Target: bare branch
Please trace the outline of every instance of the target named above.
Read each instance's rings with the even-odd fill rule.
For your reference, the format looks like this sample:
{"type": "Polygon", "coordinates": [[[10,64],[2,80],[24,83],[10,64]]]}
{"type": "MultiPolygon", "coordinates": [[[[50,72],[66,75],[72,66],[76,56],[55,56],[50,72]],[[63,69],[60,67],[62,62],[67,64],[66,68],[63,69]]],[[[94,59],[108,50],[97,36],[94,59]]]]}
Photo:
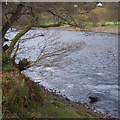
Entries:
{"type": "Polygon", "coordinates": [[[18,43],[16,49],[13,56],[15,58],[17,54],[17,52],[19,48],[20,39],[19,38],[18,43]]]}
{"type": "MultiPolygon", "coordinates": [[[[68,55],[72,52],[77,51],[75,50],[80,50],[85,46],[85,42],[83,42],[83,41],[71,44],[69,44],[61,43],[59,40],[59,36],[56,35],[59,33],[54,33],[52,34],[48,34],[48,36],[46,36],[44,40],[44,43],[41,47],[41,44],[39,50],[39,55],[37,57],[35,61],[33,61],[30,65],[23,67],[26,69],[33,66],[64,66],[65,63],[67,65],[71,62],[67,59],[68,57],[68,55]],[[59,62],[62,61],[67,61],[63,63],[61,63],[59,62]]],[[[31,52],[31,49],[35,49],[33,48],[29,48],[31,52]]]]}
{"type": "MultiPolygon", "coordinates": [[[[17,43],[18,39],[30,30],[32,26],[32,23],[29,25],[16,35],[11,42],[8,50],[7,49],[7,53],[9,56],[12,52],[14,48],[14,45],[17,43]]],[[[33,20],[32,19],[32,21],[33,21],[33,20]]]]}
{"type": "Polygon", "coordinates": [[[18,4],[16,10],[15,11],[10,18],[8,22],[5,22],[7,23],[3,26],[2,31],[2,37],[4,37],[4,36],[9,28],[10,28],[15,21],[18,20],[21,14],[21,11],[24,6],[22,4],[18,4]]]}

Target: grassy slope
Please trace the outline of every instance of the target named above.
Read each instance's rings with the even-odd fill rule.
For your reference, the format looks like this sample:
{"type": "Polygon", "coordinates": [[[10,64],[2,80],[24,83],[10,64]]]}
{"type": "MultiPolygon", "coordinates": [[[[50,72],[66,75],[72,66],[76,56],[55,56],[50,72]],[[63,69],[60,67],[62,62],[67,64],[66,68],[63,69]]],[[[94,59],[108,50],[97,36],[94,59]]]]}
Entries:
{"type": "Polygon", "coordinates": [[[38,86],[32,81],[31,81],[22,74],[21,74],[17,68],[13,66],[11,70],[8,70],[10,72],[6,72],[7,70],[8,69],[4,69],[3,72],[2,81],[3,97],[2,95],[3,101],[3,118],[92,118],[92,116],[86,112],[82,112],[82,109],[72,107],[64,105],[64,104],[58,101],[52,100],[46,93],[42,91],[42,89],[38,86]]]}

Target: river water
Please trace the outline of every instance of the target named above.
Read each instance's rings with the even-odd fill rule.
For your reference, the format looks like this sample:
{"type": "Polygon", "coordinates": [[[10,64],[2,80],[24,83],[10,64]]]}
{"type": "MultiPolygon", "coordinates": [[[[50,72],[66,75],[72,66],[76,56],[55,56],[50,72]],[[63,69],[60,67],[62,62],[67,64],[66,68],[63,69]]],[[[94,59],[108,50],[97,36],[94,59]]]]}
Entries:
{"type": "MultiPolygon", "coordinates": [[[[30,79],[36,82],[40,82],[38,83],[43,86],[47,89],[51,91],[64,96],[73,101],[90,104],[90,100],[89,98],[90,96],[97,97],[98,101],[92,104],[91,105],[95,107],[95,109],[107,115],[109,115],[113,117],[118,117],[118,35],[113,34],[88,32],[86,33],[78,31],[73,31],[55,30],[49,29],[51,30],[33,30],[29,31],[27,35],[24,35],[23,39],[27,36],[31,36],[31,34],[36,33],[41,34],[39,33],[45,34],[45,36],[40,36],[36,38],[32,38],[28,40],[21,40],[20,44],[20,48],[17,55],[16,62],[18,62],[18,59],[26,58],[30,60],[30,61],[34,61],[39,54],[39,46],[43,45],[43,41],[52,34],[57,32],[58,39],[62,42],[72,44],[77,43],[84,42],[83,46],[81,50],[77,50],[70,53],[65,59],[67,60],[67,57],[68,57],[71,62],[71,64],[69,64],[64,67],[50,66],[52,67],[44,67],[44,64],[40,66],[39,67],[35,66],[32,67],[27,70],[23,71],[30,79]]],[[[10,40],[14,37],[17,32],[11,32],[7,34],[6,35],[10,40]]],[[[62,60],[58,62],[60,62],[64,65],[64,60],[62,60]]],[[[41,61],[44,62],[46,61],[41,61]]]]}

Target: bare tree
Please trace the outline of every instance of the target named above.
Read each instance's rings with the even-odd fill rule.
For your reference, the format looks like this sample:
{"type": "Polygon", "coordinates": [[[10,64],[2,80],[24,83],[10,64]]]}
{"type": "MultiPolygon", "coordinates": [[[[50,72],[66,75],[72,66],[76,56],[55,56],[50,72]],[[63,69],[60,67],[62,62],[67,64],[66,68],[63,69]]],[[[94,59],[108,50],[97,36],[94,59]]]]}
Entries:
{"type": "Polygon", "coordinates": [[[49,66],[64,67],[67,65],[69,65],[71,61],[70,60],[68,56],[71,52],[75,52],[74,51],[83,49],[85,45],[85,43],[84,41],[72,43],[73,44],[69,43],[61,42],[60,37],[58,32],[54,32],[52,33],[48,31],[47,32],[43,32],[42,34],[46,34],[45,35],[42,40],[35,41],[33,45],[23,47],[23,46],[18,47],[20,43],[23,44],[26,42],[28,44],[31,39],[34,40],[38,37],[42,36],[41,35],[41,32],[35,34],[33,30],[30,34],[29,32],[19,40],[15,48],[13,55],[15,58],[15,55],[18,59],[22,59],[18,57],[20,56],[23,56],[24,59],[25,55],[31,62],[31,63],[25,66],[24,66],[22,62],[23,67],[22,65],[21,67],[22,69],[20,70],[23,70],[33,66],[37,66],[38,67],[42,66],[47,67],[49,66]],[[31,53],[34,54],[35,57],[36,55],[35,59],[31,58],[31,53]],[[32,36],[31,34],[32,32],[32,36]]]}
{"type": "MultiPolygon", "coordinates": [[[[87,12],[81,10],[77,8],[74,8],[74,4],[70,3],[69,4],[65,3],[61,3],[62,6],[59,6],[58,3],[43,3],[45,4],[37,3],[15,3],[13,4],[17,7],[13,8],[9,13],[9,10],[8,10],[4,13],[7,14],[7,19],[5,23],[3,25],[2,32],[1,30],[3,39],[2,44],[4,44],[5,40],[4,38],[6,33],[10,27],[11,28],[17,21],[18,23],[18,25],[21,29],[11,41],[11,42],[8,48],[4,53],[5,54],[10,56],[14,51],[14,53],[13,57],[16,57],[17,53],[17,52],[19,49],[19,45],[21,41],[21,37],[24,35],[26,35],[29,30],[36,24],[38,24],[38,28],[39,27],[47,28],[53,26],[59,26],[65,24],[67,24],[71,26],[78,27],[82,29],[85,28],[88,17],[87,16],[87,12]],[[38,22],[41,20],[40,15],[44,13],[47,17],[51,18],[58,20],[57,23],[51,24],[53,25],[49,25],[39,24],[42,22],[38,22]],[[27,19],[27,24],[20,27],[21,23],[20,21],[24,21],[23,17],[27,19]],[[66,6],[69,6],[70,4],[71,8],[66,9],[66,6]],[[75,13],[77,14],[75,17],[75,13]]],[[[55,34],[51,36],[49,36],[44,40],[44,44],[42,47],[41,44],[39,50],[39,55],[38,56],[34,62],[26,66],[26,68],[27,68],[34,65],[39,65],[43,64],[43,60],[47,62],[43,65],[46,66],[50,66],[51,63],[55,63],[54,64],[61,60],[71,52],[77,49],[81,49],[81,46],[86,43],[75,43],[71,45],[69,44],[64,44],[64,45],[59,42],[55,36],[57,35],[55,34]],[[47,59],[50,58],[52,59],[47,59]]],[[[10,6],[7,8],[6,4],[5,6],[4,4],[4,9],[6,8],[8,9],[10,6]]],[[[31,37],[36,37],[40,35],[34,35],[31,37]]],[[[75,4],[78,4],[78,7],[80,7],[79,4],[77,3],[75,4]]],[[[29,37],[25,39],[29,39],[29,37]]]]}

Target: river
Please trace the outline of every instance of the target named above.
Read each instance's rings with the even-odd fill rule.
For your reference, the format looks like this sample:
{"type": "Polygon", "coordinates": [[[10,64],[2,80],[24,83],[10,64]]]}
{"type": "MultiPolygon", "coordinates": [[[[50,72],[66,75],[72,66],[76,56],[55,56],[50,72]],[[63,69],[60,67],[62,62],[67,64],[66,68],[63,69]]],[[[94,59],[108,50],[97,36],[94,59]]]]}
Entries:
{"type": "MultiPolygon", "coordinates": [[[[23,71],[30,79],[36,82],[39,82],[39,85],[43,86],[47,89],[51,91],[64,96],[73,101],[84,103],[90,104],[95,107],[95,109],[109,116],[109,115],[113,117],[118,117],[118,35],[114,34],[103,33],[85,32],[76,31],[72,31],[56,30],[50,29],[48,30],[30,30],[23,38],[27,36],[31,36],[31,34],[35,34],[36,33],[41,34],[41,33],[45,35],[46,36],[41,36],[27,40],[21,40],[20,45],[20,47],[16,60],[17,63],[19,59],[25,58],[24,57],[31,61],[34,61],[39,54],[40,50],[39,51],[39,46],[43,45],[43,41],[52,34],[57,32],[58,39],[63,43],[67,43],[72,44],[76,43],[80,44],[80,42],[84,42],[83,46],[80,50],[76,50],[72,52],[66,57],[65,58],[65,63],[67,60],[71,62],[68,65],[61,67],[54,66],[44,67],[44,64],[40,66],[39,67],[35,66],[32,67],[27,70],[23,71]],[[98,99],[98,101],[92,104],[90,102],[89,96],[90,98],[90,96],[99,98],[98,99]]],[[[18,32],[11,32],[6,34],[6,38],[12,39],[15,35],[18,32]]],[[[60,64],[60,61],[63,65],[64,64],[64,60],[59,61],[60,64]]],[[[44,62],[46,61],[41,61],[44,62]]]]}

